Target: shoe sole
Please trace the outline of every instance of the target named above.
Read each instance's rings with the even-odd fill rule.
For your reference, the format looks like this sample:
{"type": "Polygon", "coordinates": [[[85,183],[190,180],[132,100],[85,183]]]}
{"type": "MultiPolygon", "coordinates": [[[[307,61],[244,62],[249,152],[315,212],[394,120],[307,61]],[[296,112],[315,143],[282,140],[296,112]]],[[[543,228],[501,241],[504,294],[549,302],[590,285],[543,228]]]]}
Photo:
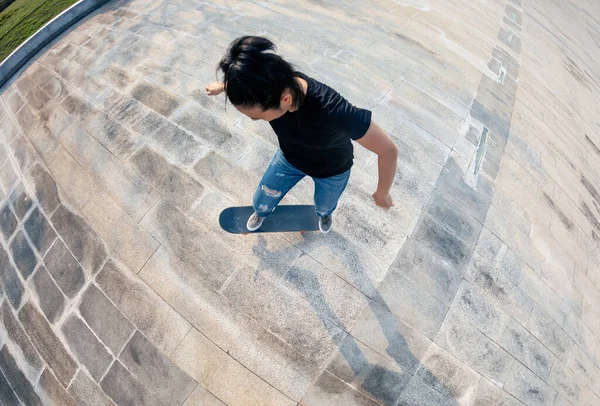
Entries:
{"type": "Polygon", "coordinates": [[[320,227],[319,226],[319,230],[320,230],[322,234],[327,234],[331,231],[331,227],[327,230],[326,231],[324,230],[320,227]]]}

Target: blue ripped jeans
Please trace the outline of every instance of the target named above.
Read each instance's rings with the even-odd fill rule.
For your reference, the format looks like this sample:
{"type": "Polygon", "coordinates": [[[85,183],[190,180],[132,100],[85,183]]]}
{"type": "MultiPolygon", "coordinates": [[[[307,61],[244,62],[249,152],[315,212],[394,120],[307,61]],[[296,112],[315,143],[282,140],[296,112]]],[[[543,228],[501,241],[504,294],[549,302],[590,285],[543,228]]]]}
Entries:
{"type": "MultiPolygon", "coordinates": [[[[258,186],[253,198],[253,207],[259,216],[264,217],[270,214],[277,206],[281,200],[289,191],[294,186],[307,175],[294,167],[285,158],[281,150],[278,150],[258,186]]],[[[326,178],[313,178],[315,185],[314,200],[316,211],[319,216],[324,216],[331,215],[336,208],[339,198],[345,189],[349,179],[350,174],[350,170],[341,174],[326,178]]]]}

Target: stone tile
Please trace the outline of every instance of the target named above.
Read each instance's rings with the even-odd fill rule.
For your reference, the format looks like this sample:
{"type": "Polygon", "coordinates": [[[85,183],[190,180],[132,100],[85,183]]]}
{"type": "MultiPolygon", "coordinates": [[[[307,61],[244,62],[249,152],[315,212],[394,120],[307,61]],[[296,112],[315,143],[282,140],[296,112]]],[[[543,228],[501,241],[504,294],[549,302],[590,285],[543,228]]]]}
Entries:
{"type": "Polygon", "coordinates": [[[145,140],[163,152],[168,157],[180,165],[187,166],[194,162],[208,148],[204,144],[196,139],[191,135],[181,129],[154,112],[149,112],[135,125],[134,130],[138,132],[145,140]]]}
{"type": "Polygon", "coordinates": [[[521,274],[521,279],[518,286],[530,297],[534,300],[537,305],[543,310],[560,326],[564,326],[564,324],[568,310],[568,305],[551,289],[543,278],[539,275],[529,266],[523,266],[521,274]]]}
{"type": "Polygon", "coordinates": [[[208,152],[193,168],[194,172],[202,179],[213,186],[230,199],[233,203],[244,205],[250,205],[256,187],[260,181],[259,177],[242,170],[231,163],[224,157],[218,153],[208,152]]]}
{"type": "Polygon", "coordinates": [[[443,395],[420,380],[416,377],[411,380],[409,385],[396,404],[399,406],[415,406],[420,405],[443,406],[447,406],[456,405],[456,401],[443,395]]]}
{"type": "Polygon", "coordinates": [[[99,382],[111,363],[113,359],[106,349],[87,326],[75,313],[71,313],[63,323],[61,329],[64,336],[70,348],[78,359],[81,364],[85,366],[96,382],[99,382]]]}
{"type": "Polygon", "coordinates": [[[451,233],[444,227],[430,216],[426,214],[421,216],[410,237],[421,243],[451,265],[459,269],[463,269],[468,263],[471,251],[466,244],[451,233]]]}
{"type": "Polygon", "coordinates": [[[442,394],[451,398],[460,400],[461,403],[469,401],[481,377],[479,374],[455,358],[447,352],[435,344],[433,344],[423,359],[420,366],[415,375],[415,377],[442,394]]]}
{"type": "Polygon", "coordinates": [[[28,193],[21,182],[14,188],[14,189],[9,196],[8,200],[11,204],[14,211],[19,220],[23,220],[26,214],[33,205],[32,199],[30,198],[28,193]]]}
{"type": "Polygon", "coordinates": [[[363,313],[351,331],[352,335],[368,346],[397,364],[404,370],[410,374],[414,373],[420,364],[421,359],[431,345],[431,340],[399,319],[387,309],[371,301],[369,306],[363,313]]]}
{"type": "Polygon", "coordinates": [[[40,376],[38,386],[40,388],[40,392],[43,398],[45,398],[47,404],[52,404],[68,406],[76,406],[77,404],[75,401],[62,386],[47,367],[40,376]]]}
{"type": "Polygon", "coordinates": [[[195,201],[197,200],[204,190],[203,186],[178,167],[172,164],[163,158],[160,153],[145,145],[137,151],[130,159],[132,165],[136,170],[142,179],[151,184],[158,190],[161,195],[174,202],[174,204],[187,213],[195,201]]]}
{"type": "Polygon", "coordinates": [[[550,371],[554,358],[553,354],[530,333],[514,320],[510,319],[497,341],[502,347],[541,378],[546,380],[550,371]]]}
{"type": "Polygon", "coordinates": [[[300,353],[283,341],[275,336],[252,320],[228,352],[231,356],[251,371],[289,397],[297,401],[302,397],[312,383],[318,376],[321,371],[321,366],[313,363],[311,359],[300,353]]]}
{"type": "Polygon", "coordinates": [[[182,105],[182,99],[170,92],[148,81],[144,81],[137,84],[131,91],[132,97],[165,117],[169,116],[182,105]]]}
{"type": "Polygon", "coordinates": [[[514,363],[514,366],[509,376],[504,389],[509,393],[527,405],[553,405],[557,394],[554,390],[525,367],[519,363],[514,363]]]}
{"type": "Polygon", "coordinates": [[[584,385],[564,364],[557,360],[555,360],[548,378],[547,383],[554,389],[574,405],[582,404],[581,396],[583,391],[584,385]]]}
{"type": "Polygon", "coordinates": [[[54,76],[52,74],[48,69],[39,63],[35,63],[33,69],[29,75],[30,79],[40,87],[43,87],[50,78],[54,76]]]}
{"type": "Polygon", "coordinates": [[[38,405],[42,406],[44,404],[36,392],[31,383],[19,368],[13,356],[5,344],[0,350],[0,369],[6,379],[10,384],[18,397],[27,405],[37,406],[38,405]]]}
{"type": "Polygon", "coordinates": [[[336,275],[307,255],[302,255],[296,260],[283,277],[282,283],[321,318],[330,320],[341,328],[350,329],[361,312],[367,306],[368,298],[336,275]]]}
{"type": "Polygon", "coordinates": [[[15,114],[15,118],[17,123],[20,127],[24,134],[26,135],[30,133],[37,127],[40,122],[39,118],[35,114],[28,105],[24,105],[19,112],[15,114]]]}
{"type": "MultiPolygon", "coordinates": [[[[339,202],[339,206],[335,213],[335,229],[356,244],[361,245],[387,264],[391,264],[418,217],[417,215],[418,209],[410,205],[405,206],[386,212],[373,204],[369,193],[364,190],[359,191],[355,188],[348,187],[339,202]]],[[[355,169],[354,173],[359,172],[355,169]]]]}
{"type": "Polygon", "coordinates": [[[63,108],[78,121],[84,125],[96,116],[99,111],[99,108],[75,90],[71,90],[69,95],[65,97],[61,103],[61,107],[63,108]]]}
{"type": "Polygon", "coordinates": [[[478,286],[494,299],[501,309],[512,316],[522,325],[526,324],[534,302],[506,276],[486,261],[479,254],[474,253],[470,264],[467,271],[466,278],[478,286]]]}
{"type": "Polygon", "coordinates": [[[103,242],[91,228],[85,219],[69,209],[66,206],[62,205],[56,209],[51,218],[51,221],[59,235],[64,239],[66,245],[81,264],[85,270],[93,274],[97,271],[107,258],[107,251],[103,242]]]}
{"type": "Polygon", "coordinates": [[[186,129],[217,150],[235,161],[249,148],[246,140],[241,134],[229,127],[225,126],[220,120],[216,118],[206,110],[194,104],[189,104],[174,117],[174,122],[186,129]]]}
{"type": "MultiPolygon", "coordinates": [[[[406,156],[416,161],[418,152],[412,150],[404,151],[400,150],[396,170],[396,174],[390,192],[392,197],[395,202],[403,202],[403,205],[409,205],[421,208],[426,203],[430,196],[433,188],[432,184],[442,168],[437,164],[437,170],[429,171],[419,168],[407,167],[406,156]]],[[[368,186],[369,198],[374,186],[374,180],[378,179],[378,162],[376,158],[368,162],[366,172],[371,176],[367,181],[368,186]]],[[[357,182],[356,176],[359,171],[353,169],[349,191],[357,182]]]]}
{"type": "Polygon", "coordinates": [[[125,404],[133,406],[160,406],[164,404],[153,394],[131,375],[131,373],[117,361],[115,361],[100,383],[101,387],[111,398],[117,405],[121,405],[125,404]]]}
{"type": "Polygon", "coordinates": [[[0,168],[0,186],[2,186],[4,193],[7,194],[13,187],[14,183],[20,178],[14,166],[11,161],[12,160],[7,160],[0,168]]]}
{"type": "Polygon", "coordinates": [[[436,162],[441,165],[444,164],[450,152],[450,147],[447,146],[442,142],[409,120],[403,120],[397,127],[393,129],[391,135],[403,140],[405,142],[410,145],[418,151],[426,153],[429,156],[436,162]]]}
{"type": "Polygon", "coordinates": [[[69,393],[78,405],[91,406],[113,406],[115,405],[110,399],[90,377],[85,373],[83,369],[79,369],[77,374],[68,387],[69,393]]]}
{"type": "MultiPolygon", "coordinates": [[[[163,87],[171,91],[175,90],[186,83],[188,79],[188,76],[171,67],[170,65],[166,65],[149,60],[146,60],[136,66],[135,70],[138,74],[163,87]]],[[[163,33],[168,33],[172,35],[172,33],[168,31],[163,31],[163,33]]]]}
{"type": "Polygon", "coordinates": [[[44,263],[48,271],[66,296],[70,299],[73,299],[84,285],[86,278],[83,270],[78,262],[69,251],[61,239],[57,239],[44,258],[44,263]]]}
{"type": "Polygon", "coordinates": [[[442,194],[452,201],[477,220],[481,222],[485,220],[489,204],[487,199],[469,186],[456,176],[456,171],[461,171],[450,159],[444,167],[451,170],[443,169],[436,183],[436,189],[442,194]]]}
{"type": "Polygon", "coordinates": [[[112,260],[107,263],[96,277],[96,282],[106,295],[129,320],[164,353],[169,355],[190,329],[189,323],[162,300],[142,281],[128,269],[118,265],[112,260]]]}
{"type": "Polygon", "coordinates": [[[137,273],[158,247],[159,243],[131,217],[109,196],[103,196],[96,199],[90,199],[82,211],[88,221],[98,235],[120,260],[137,273]]]}
{"type": "Polygon", "coordinates": [[[472,284],[466,280],[463,280],[456,295],[453,306],[461,311],[463,315],[469,323],[493,340],[497,340],[505,327],[509,322],[510,317],[480,288],[476,285],[472,284]]]}
{"type": "Polygon", "coordinates": [[[349,240],[342,234],[333,230],[325,236],[318,234],[291,235],[286,237],[300,249],[307,253],[341,278],[370,298],[376,293],[376,288],[382,280],[388,268],[386,264],[361,245],[349,240]]]}
{"type": "Polygon", "coordinates": [[[34,111],[38,111],[42,109],[51,99],[40,87],[34,86],[30,92],[25,96],[25,99],[34,110],[34,111]]]}
{"type": "Polygon", "coordinates": [[[245,315],[243,311],[238,311],[231,302],[209,286],[198,270],[201,262],[194,266],[185,265],[176,259],[172,253],[167,250],[163,246],[156,251],[139,273],[140,278],[167,302],[174,309],[206,336],[223,349],[229,350],[236,339],[249,321],[249,317],[245,315]]]}
{"type": "Polygon", "coordinates": [[[0,319],[4,328],[4,332],[5,340],[9,348],[13,348],[13,353],[17,346],[24,362],[20,362],[23,369],[30,376],[35,376],[39,374],[44,367],[44,363],[38,354],[35,348],[20,324],[15,317],[7,301],[4,301],[1,306],[0,315],[0,319]]]}
{"type": "Polygon", "coordinates": [[[142,335],[137,330],[119,356],[121,362],[139,381],[143,385],[166,405],[179,405],[184,402],[197,383],[189,376],[176,366],[151,343],[142,335]]]}
{"type": "Polygon", "coordinates": [[[20,280],[16,270],[10,261],[7,251],[2,247],[0,247],[0,286],[2,290],[6,295],[8,300],[15,309],[19,308],[23,296],[24,290],[21,280],[20,280]]]}
{"type": "Polygon", "coordinates": [[[71,89],[63,80],[54,76],[50,76],[46,84],[41,88],[56,101],[60,102],[70,93],[71,89]]]}
{"type": "Polygon", "coordinates": [[[104,103],[104,107],[108,112],[112,116],[120,122],[120,123],[130,127],[139,121],[143,116],[147,114],[150,110],[141,103],[131,97],[114,92],[107,95],[104,103]]]}
{"type": "Polygon", "coordinates": [[[103,66],[96,72],[100,77],[109,82],[116,88],[122,91],[130,87],[135,81],[135,77],[115,64],[107,64],[103,66]]]}
{"type": "Polygon", "coordinates": [[[227,280],[239,266],[238,256],[223,243],[215,239],[212,233],[200,224],[194,222],[178,209],[162,199],[144,218],[140,224],[153,235],[156,239],[167,247],[184,265],[196,267],[199,262],[205,264],[200,271],[204,278],[214,289],[219,290],[227,280]]]}
{"type": "Polygon", "coordinates": [[[19,230],[10,245],[12,256],[17,268],[25,280],[27,280],[34,270],[38,262],[38,260],[27,240],[23,231],[19,230]]]}
{"type": "Polygon", "coordinates": [[[44,256],[56,238],[56,234],[49,222],[39,208],[35,207],[24,224],[24,228],[33,245],[37,250],[40,256],[44,256]]]}
{"type": "Polygon", "coordinates": [[[408,279],[444,304],[449,304],[455,296],[459,284],[461,280],[461,272],[452,267],[445,261],[421,243],[410,238],[403,244],[402,248],[391,267],[389,272],[395,272],[403,275],[408,279]]]}
{"type": "Polygon", "coordinates": [[[101,101],[105,93],[108,92],[107,88],[109,88],[108,84],[103,80],[93,75],[88,72],[84,72],[69,83],[73,86],[87,98],[93,101],[101,101]]]}
{"type": "Polygon", "coordinates": [[[79,311],[82,317],[104,344],[111,350],[113,354],[119,354],[127,341],[134,331],[134,327],[112,303],[94,284],[90,284],[84,293],[79,304],[79,311]]]}
{"type": "Polygon", "coordinates": [[[592,359],[592,358],[576,345],[573,345],[570,352],[569,359],[566,365],[570,368],[570,370],[589,386],[596,389],[597,382],[596,382],[595,378],[600,372],[598,368],[592,359]]]}
{"type": "Polygon", "coordinates": [[[473,395],[473,400],[471,404],[473,406],[520,406],[522,403],[500,388],[484,378],[481,378],[477,386],[473,395]]]}
{"type": "Polygon", "coordinates": [[[44,266],[39,266],[32,279],[32,283],[35,291],[37,294],[39,304],[42,311],[50,323],[55,323],[61,316],[66,306],[66,301],[64,296],[44,266]]]}
{"type": "Polygon", "coordinates": [[[465,316],[457,309],[451,308],[435,338],[435,343],[458,358],[460,360],[493,382],[503,385],[506,379],[513,358],[504,350],[478,330],[467,322],[465,316]]]}
{"type": "Polygon", "coordinates": [[[423,210],[461,239],[470,247],[475,245],[482,227],[481,223],[476,220],[458,206],[454,204],[442,194],[434,191],[423,210]]]}
{"type": "Polygon", "coordinates": [[[22,97],[19,93],[15,91],[15,92],[5,98],[6,103],[10,111],[14,114],[15,114],[22,108],[25,103],[22,97]]]}
{"type": "Polygon", "coordinates": [[[379,304],[387,308],[399,318],[419,331],[431,339],[435,336],[436,332],[444,318],[448,307],[438,300],[428,294],[417,285],[404,277],[401,272],[395,269],[387,272],[388,273],[378,289],[379,293],[372,299],[379,304]]]}
{"type": "Polygon", "coordinates": [[[393,405],[406,387],[412,376],[394,363],[348,335],[342,343],[337,354],[328,366],[327,371],[367,396],[385,405],[393,405]]]}
{"type": "Polygon", "coordinates": [[[197,385],[193,391],[188,397],[186,401],[182,406],[227,406],[213,395],[210,392],[200,385],[197,385]]]}
{"type": "Polygon", "coordinates": [[[107,114],[105,113],[100,113],[86,127],[90,134],[108,150],[121,160],[127,159],[143,142],[137,135],[131,132],[107,114]]]}
{"type": "Polygon", "coordinates": [[[342,404],[350,406],[374,406],[379,404],[357,391],[325,370],[299,404],[303,406],[320,405],[326,406],[340,405],[342,404]]]}
{"type": "Polygon", "coordinates": [[[173,354],[172,358],[174,362],[193,378],[226,404],[234,406],[247,406],[259,404],[266,405],[272,405],[291,406],[297,404],[265,382],[232,358],[193,328],[177,348],[173,354]]]}
{"type": "Polygon", "coordinates": [[[541,342],[560,360],[564,363],[567,362],[571,347],[574,344],[566,332],[559,326],[542,310],[538,306],[534,306],[532,309],[529,320],[526,326],[529,331],[541,342]]]}
{"type": "Polygon", "coordinates": [[[68,128],[61,136],[61,142],[69,152],[80,164],[92,180],[95,186],[101,188],[111,195],[116,202],[134,219],[139,220],[159,198],[159,193],[135,174],[96,140],[86,132],[84,128],[75,125],[68,128]]]}
{"type": "Polygon", "coordinates": [[[2,122],[2,126],[0,126],[0,133],[4,138],[5,141],[8,142],[12,141],[17,135],[21,133],[20,129],[12,119],[8,115],[5,120],[2,122]]]}
{"type": "Polygon", "coordinates": [[[566,317],[564,328],[565,332],[585,351],[589,353],[593,352],[597,345],[597,339],[590,329],[585,324],[581,319],[571,312],[566,317]]]}
{"type": "Polygon", "coordinates": [[[19,405],[20,403],[16,395],[13,391],[5,377],[3,373],[0,370],[0,403],[7,405],[19,405]]]}
{"type": "Polygon", "coordinates": [[[31,165],[39,160],[39,159],[34,149],[25,136],[19,135],[10,143],[9,147],[21,173],[25,173],[31,165]]]}
{"type": "Polygon", "coordinates": [[[18,226],[18,221],[12,209],[8,203],[8,201],[5,201],[0,210],[0,228],[5,238],[5,242],[9,240],[16,230],[18,226]]]}
{"type": "Polygon", "coordinates": [[[38,352],[52,370],[63,386],[67,386],[75,374],[77,369],[77,364],[71,357],[63,345],[54,333],[50,325],[32,304],[28,301],[21,309],[19,313],[19,319],[32,342],[38,352]]]}
{"type": "Polygon", "coordinates": [[[243,311],[255,319],[258,323],[289,344],[293,348],[307,357],[315,364],[325,367],[334,349],[344,338],[346,333],[328,319],[319,317],[314,311],[277,283],[273,276],[266,273],[258,273],[250,267],[243,266],[236,273],[223,291],[224,296],[228,298],[238,310],[243,311]]]}
{"type": "MultiPolygon", "coordinates": [[[[32,132],[26,135],[36,148],[36,150],[41,157],[46,158],[41,153],[40,145],[35,145],[36,138],[39,138],[39,133],[46,133],[47,135],[45,143],[52,143],[46,140],[49,138],[56,141],[64,130],[70,125],[76,122],[74,118],[61,107],[58,102],[53,100],[46,105],[39,113],[42,124],[32,132]]],[[[50,149],[51,145],[45,148],[50,149]]]]}

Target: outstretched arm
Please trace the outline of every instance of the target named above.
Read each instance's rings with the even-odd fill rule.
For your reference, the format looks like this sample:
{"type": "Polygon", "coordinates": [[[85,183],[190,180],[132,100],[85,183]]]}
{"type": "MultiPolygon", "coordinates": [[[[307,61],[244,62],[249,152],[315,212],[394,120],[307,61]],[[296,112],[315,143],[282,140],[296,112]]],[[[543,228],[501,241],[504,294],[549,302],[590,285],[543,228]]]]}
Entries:
{"type": "Polygon", "coordinates": [[[377,189],[373,195],[374,200],[377,205],[386,209],[392,207],[394,203],[389,193],[395,177],[398,152],[397,148],[389,136],[375,123],[371,122],[368,130],[364,136],[356,141],[362,146],[377,154],[378,156],[378,173],[379,177],[377,189]]]}

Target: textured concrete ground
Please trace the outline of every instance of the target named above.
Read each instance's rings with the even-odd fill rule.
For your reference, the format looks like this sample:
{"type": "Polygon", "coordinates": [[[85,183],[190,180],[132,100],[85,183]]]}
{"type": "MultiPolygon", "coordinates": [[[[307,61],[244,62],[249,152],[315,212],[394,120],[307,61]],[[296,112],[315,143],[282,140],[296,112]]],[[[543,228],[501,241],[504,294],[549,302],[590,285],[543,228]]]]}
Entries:
{"type": "MultiPolygon", "coordinates": [[[[251,1],[133,0],[110,3],[55,42],[0,92],[0,288],[0,404],[113,405],[600,405],[600,109],[600,7],[593,0],[495,0],[251,1]],[[373,109],[375,119],[392,135],[400,150],[397,179],[392,191],[398,205],[388,213],[375,207],[369,196],[376,186],[376,157],[358,146],[351,182],[334,217],[335,231],[326,236],[315,234],[228,235],[217,224],[218,213],[226,206],[247,204],[277,145],[268,125],[244,119],[221,99],[209,99],[202,91],[230,39],[245,33],[268,35],[300,70],[335,87],[355,104],[373,109]]],[[[289,203],[310,203],[313,184],[306,180],[284,200],[289,203]]]]}

